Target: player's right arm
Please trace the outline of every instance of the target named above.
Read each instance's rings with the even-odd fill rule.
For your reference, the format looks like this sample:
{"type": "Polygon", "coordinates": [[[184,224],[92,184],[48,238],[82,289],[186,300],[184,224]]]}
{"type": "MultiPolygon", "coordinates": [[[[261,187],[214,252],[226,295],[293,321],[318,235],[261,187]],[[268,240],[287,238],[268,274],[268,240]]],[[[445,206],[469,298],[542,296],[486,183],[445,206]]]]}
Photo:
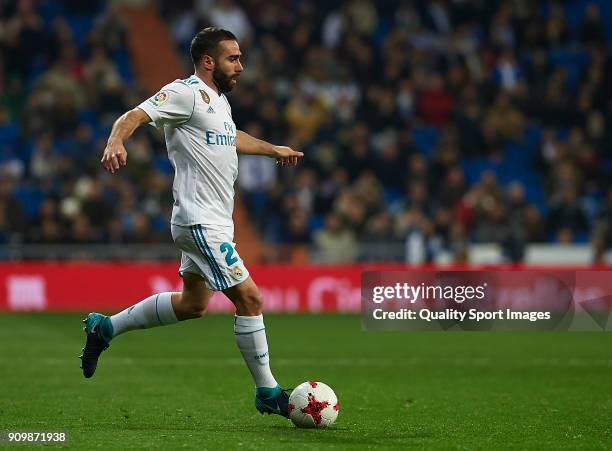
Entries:
{"type": "Polygon", "coordinates": [[[101,161],[102,166],[112,174],[121,167],[127,165],[127,152],[124,146],[124,141],[141,125],[149,122],[152,120],[145,111],[137,107],[125,113],[117,119],[113,125],[112,130],[107,142],[101,161]]]}
{"type": "Polygon", "coordinates": [[[127,152],[124,146],[124,141],[142,124],[148,123],[162,129],[165,125],[177,127],[188,121],[193,113],[195,105],[195,91],[182,81],[178,80],[165,86],[156,94],[143,102],[137,107],[121,116],[114,124],[101,161],[104,168],[112,173],[127,163],[127,152]]]}

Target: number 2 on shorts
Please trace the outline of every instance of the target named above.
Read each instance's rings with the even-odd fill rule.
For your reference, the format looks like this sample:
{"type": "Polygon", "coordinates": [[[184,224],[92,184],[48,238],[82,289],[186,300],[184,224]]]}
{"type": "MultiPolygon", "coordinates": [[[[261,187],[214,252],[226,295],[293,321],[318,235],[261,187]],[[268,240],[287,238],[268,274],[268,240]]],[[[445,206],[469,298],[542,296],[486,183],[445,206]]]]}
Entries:
{"type": "Polygon", "coordinates": [[[225,260],[228,266],[232,265],[238,261],[237,257],[233,256],[234,250],[230,243],[226,242],[223,242],[220,247],[220,251],[223,253],[227,252],[227,255],[225,255],[225,260]]]}

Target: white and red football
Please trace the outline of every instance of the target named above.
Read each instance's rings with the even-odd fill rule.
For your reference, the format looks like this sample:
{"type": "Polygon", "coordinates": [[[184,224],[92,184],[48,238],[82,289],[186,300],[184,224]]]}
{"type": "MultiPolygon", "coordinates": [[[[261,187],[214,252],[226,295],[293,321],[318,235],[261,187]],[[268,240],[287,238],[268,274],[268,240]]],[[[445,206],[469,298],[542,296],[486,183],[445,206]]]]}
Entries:
{"type": "Polygon", "coordinates": [[[296,387],[292,392],[289,398],[289,416],[292,421],[297,427],[306,428],[324,428],[330,426],[336,421],[339,411],[339,403],[336,395],[332,389],[327,385],[321,382],[315,381],[307,381],[296,387]]]}

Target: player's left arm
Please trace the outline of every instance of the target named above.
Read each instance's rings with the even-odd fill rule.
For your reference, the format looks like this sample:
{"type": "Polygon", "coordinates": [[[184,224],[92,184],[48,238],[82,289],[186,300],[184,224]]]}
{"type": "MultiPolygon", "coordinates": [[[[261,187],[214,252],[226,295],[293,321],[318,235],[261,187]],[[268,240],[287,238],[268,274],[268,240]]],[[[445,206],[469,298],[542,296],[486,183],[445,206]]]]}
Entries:
{"type": "Polygon", "coordinates": [[[242,154],[259,155],[271,157],[276,159],[276,164],[282,166],[296,166],[299,158],[303,157],[304,153],[294,150],[287,146],[278,146],[256,138],[243,131],[238,130],[236,136],[236,144],[237,152],[242,154]]]}

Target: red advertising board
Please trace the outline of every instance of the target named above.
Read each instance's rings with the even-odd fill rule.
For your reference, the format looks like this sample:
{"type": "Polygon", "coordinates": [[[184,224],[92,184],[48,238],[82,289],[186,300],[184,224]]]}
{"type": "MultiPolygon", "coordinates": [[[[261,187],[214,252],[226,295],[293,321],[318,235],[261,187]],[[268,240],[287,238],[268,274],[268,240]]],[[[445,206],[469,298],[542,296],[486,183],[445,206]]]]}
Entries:
{"type": "MultiPolygon", "coordinates": [[[[154,293],[169,291],[181,291],[183,281],[177,273],[178,265],[174,263],[155,263],[37,262],[28,263],[0,264],[0,310],[62,310],[85,311],[93,310],[112,311],[124,308],[154,293]]],[[[262,292],[267,312],[281,311],[286,312],[346,311],[357,312],[360,308],[360,275],[363,270],[401,270],[404,265],[386,264],[373,266],[328,266],[255,265],[247,267],[262,292]]],[[[222,293],[215,293],[208,311],[233,311],[233,306],[222,293]]]]}
{"type": "MultiPolygon", "coordinates": [[[[95,310],[115,311],[126,307],[154,293],[181,290],[182,282],[178,275],[176,263],[84,262],[42,262],[0,263],[0,310],[27,311],[60,310],[85,311],[95,310]]],[[[263,294],[266,312],[359,312],[361,304],[360,278],[363,271],[432,270],[451,269],[484,269],[472,267],[428,267],[410,268],[401,264],[368,264],[335,266],[255,265],[249,266],[249,271],[263,294]]],[[[233,311],[232,304],[220,293],[216,293],[211,302],[209,311],[233,311]]],[[[485,269],[518,269],[489,266],[485,269]]],[[[577,270],[586,268],[565,268],[556,270],[577,270]]]]}

